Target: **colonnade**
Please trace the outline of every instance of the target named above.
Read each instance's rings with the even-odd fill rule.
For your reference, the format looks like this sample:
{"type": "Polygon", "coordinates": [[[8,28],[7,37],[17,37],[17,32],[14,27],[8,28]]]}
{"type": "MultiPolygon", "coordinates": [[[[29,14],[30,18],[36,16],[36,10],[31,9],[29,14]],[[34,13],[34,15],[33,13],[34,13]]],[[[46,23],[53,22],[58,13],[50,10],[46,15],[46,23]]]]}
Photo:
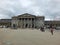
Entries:
{"type": "Polygon", "coordinates": [[[20,26],[22,28],[35,28],[35,18],[19,18],[20,23],[21,21],[20,26]]]}

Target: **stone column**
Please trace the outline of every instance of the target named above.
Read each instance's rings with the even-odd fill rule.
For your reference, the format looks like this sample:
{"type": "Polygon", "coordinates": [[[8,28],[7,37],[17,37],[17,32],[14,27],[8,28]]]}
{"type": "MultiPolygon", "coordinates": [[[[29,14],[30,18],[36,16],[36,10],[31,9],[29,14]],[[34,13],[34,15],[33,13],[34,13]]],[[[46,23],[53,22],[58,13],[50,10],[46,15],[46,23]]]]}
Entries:
{"type": "Polygon", "coordinates": [[[22,17],[21,19],[21,29],[22,27],[22,17]]]}
{"type": "Polygon", "coordinates": [[[28,19],[28,29],[29,27],[29,17],[28,19]]]}
{"type": "Polygon", "coordinates": [[[19,20],[17,17],[17,27],[18,29],[18,24],[19,20]]]}
{"type": "Polygon", "coordinates": [[[28,17],[27,19],[27,29],[28,27],[28,17]]]}
{"type": "Polygon", "coordinates": [[[31,19],[31,29],[32,27],[32,17],[31,19]]]}
{"type": "Polygon", "coordinates": [[[24,29],[25,27],[25,17],[24,19],[24,29]]]}
{"type": "Polygon", "coordinates": [[[34,29],[35,27],[35,17],[34,19],[34,29]]]}
{"type": "Polygon", "coordinates": [[[27,29],[28,27],[28,17],[27,19],[27,29]]]}

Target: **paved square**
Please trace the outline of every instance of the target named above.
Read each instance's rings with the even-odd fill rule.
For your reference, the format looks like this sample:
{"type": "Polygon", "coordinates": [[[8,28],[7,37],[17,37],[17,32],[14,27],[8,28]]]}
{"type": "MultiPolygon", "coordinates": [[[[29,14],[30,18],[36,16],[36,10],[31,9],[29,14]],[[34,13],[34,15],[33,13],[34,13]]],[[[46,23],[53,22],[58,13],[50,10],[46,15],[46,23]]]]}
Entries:
{"type": "Polygon", "coordinates": [[[55,35],[51,35],[51,33],[47,30],[44,32],[39,31],[41,30],[33,29],[19,29],[15,30],[17,29],[13,30],[15,29],[4,28],[0,28],[0,45],[60,45],[60,30],[56,31],[55,29],[54,34],[55,35]]]}

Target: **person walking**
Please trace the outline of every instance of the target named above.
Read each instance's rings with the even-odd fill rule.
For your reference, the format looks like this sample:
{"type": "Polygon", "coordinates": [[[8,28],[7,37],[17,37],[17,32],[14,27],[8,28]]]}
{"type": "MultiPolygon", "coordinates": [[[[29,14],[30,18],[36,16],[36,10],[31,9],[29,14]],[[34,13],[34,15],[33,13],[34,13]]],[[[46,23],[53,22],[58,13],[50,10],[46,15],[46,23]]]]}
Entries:
{"type": "Polygon", "coordinates": [[[54,28],[52,24],[50,26],[50,31],[53,36],[53,32],[54,28]]]}
{"type": "Polygon", "coordinates": [[[53,28],[49,29],[51,30],[51,34],[53,35],[53,30],[54,32],[53,28]]]}
{"type": "Polygon", "coordinates": [[[40,29],[43,33],[45,31],[44,28],[45,27],[41,27],[40,29]]]}

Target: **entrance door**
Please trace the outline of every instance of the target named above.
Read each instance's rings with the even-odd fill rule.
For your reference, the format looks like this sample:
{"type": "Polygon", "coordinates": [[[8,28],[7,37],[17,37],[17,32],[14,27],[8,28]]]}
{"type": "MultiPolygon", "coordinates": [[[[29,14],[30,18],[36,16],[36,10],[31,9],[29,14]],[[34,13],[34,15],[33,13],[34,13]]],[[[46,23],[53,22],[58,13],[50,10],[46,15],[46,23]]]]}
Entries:
{"type": "Polygon", "coordinates": [[[32,24],[32,28],[34,28],[34,24],[32,24]]]}
{"type": "Polygon", "coordinates": [[[16,24],[13,24],[13,28],[15,29],[16,28],[16,24]]]}
{"type": "Polygon", "coordinates": [[[28,24],[26,24],[25,26],[27,29],[28,25],[28,24]]]}

